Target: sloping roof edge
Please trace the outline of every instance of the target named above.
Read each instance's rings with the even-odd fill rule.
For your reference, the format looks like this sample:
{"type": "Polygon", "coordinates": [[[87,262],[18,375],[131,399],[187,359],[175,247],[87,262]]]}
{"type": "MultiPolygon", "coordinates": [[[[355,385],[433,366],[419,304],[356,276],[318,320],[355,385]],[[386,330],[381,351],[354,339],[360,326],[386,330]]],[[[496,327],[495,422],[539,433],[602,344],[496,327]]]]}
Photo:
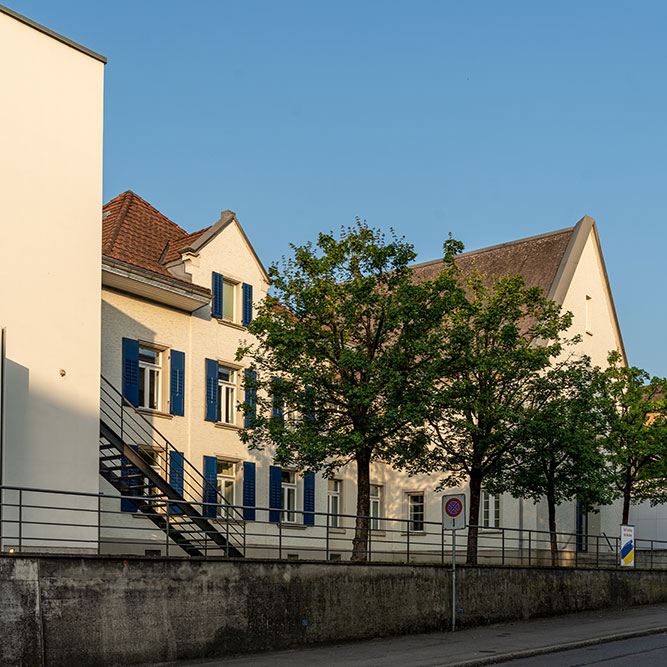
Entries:
{"type": "Polygon", "coordinates": [[[105,64],[108,62],[106,57],[56,32],[15,11],[4,5],[0,4],[0,12],[5,14],[52,38],[105,64]]]}
{"type": "MultiPolygon", "coordinates": [[[[267,271],[264,266],[247,236],[242,226],[237,219],[235,212],[229,210],[221,211],[220,219],[210,227],[190,244],[178,249],[181,254],[188,251],[198,252],[210,242],[215,237],[231,224],[235,222],[244,240],[261,270],[266,281],[270,283],[267,271]]],[[[170,262],[167,265],[174,263],[170,262]]]]}
{"type": "Polygon", "coordinates": [[[549,292],[546,297],[562,305],[566,294],[570,287],[575,271],[584,249],[586,242],[592,232],[604,279],[604,287],[611,307],[612,321],[616,331],[617,340],[625,365],[628,365],[627,357],[609,280],[603,253],[595,220],[588,215],[584,215],[577,223],[549,292]]]}
{"type": "MultiPolygon", "coordinates": [[[[464,252],[457,255],[455,259],[466,258],[479,254],[498,249],[544,238],[564,233],[573,230],[574,226],[565,228],[532,236],[481,248],[464,252]]],[[[444,260],[441,258],[439,259],[431,260],[410,265],[411,269],[432,265],[441,264],[444,260]]]]}

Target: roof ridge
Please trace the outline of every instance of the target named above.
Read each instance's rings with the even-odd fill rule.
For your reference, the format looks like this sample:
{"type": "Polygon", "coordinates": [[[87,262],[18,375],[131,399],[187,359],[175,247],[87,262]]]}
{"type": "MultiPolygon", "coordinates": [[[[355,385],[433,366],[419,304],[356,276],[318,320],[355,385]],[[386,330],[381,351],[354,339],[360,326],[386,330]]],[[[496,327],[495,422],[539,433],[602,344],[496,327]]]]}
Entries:
{"type": "Polygon", "coordinates": [[[110,237],[105,246],[104,250],[109,252],[113,249],[124,220],[133,198],[136,195],[130,190],[126,190],[108,202],[103,206],[103,210],[113,202],[118,199],[123,198],[118,217],[115,223],[114,229],[110,237]]]}
{"type": "MultiPolygon", "coordinates": [[[[455,259],[479,254],[498,249],[544,238],[568,232],[572,232],[575,228],[573,225],[572,227],[565,228],[528,237],[481,248],[469,251],[456,255],[455,259]]],[[[417,268],[442,263],[444,259],[436,259],[411,265],[411,268],[417,268]]]]}
{"type": "Polygon", "coordinates": [[[130,190],[126,191],[131,194],[133,198],[135,198],[147,206],[158,214],[162,218],[172,226],[182,233],[185,236],[189,234],[179,225],[169,218],[158,209],[149,202],[143,198],[139,195],[130,190]]]}

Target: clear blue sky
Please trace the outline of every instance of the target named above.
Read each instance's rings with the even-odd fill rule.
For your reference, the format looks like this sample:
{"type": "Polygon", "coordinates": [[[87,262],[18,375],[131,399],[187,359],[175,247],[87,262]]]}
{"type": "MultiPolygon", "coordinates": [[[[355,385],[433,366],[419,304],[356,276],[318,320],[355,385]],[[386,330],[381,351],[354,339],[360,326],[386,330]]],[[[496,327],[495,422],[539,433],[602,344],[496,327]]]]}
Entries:
{"type": "Polygon", "coordinates": [[[126,189],[134,190],[189,232],[213,223],[224,208],[234,210],[266,265],[297,244],[361,216],[377,227],[392,227],[413,242],[422,261],[438,258],[448,231],[472,249],[570,226],[585,214],[596,218],[630,363],[667,376],[666,204],[667,184],[667,2],[560,2],[292,1],[58,0],[2,0],[12,8],[106,56],[104,188],[106,201],[126,189]]]}

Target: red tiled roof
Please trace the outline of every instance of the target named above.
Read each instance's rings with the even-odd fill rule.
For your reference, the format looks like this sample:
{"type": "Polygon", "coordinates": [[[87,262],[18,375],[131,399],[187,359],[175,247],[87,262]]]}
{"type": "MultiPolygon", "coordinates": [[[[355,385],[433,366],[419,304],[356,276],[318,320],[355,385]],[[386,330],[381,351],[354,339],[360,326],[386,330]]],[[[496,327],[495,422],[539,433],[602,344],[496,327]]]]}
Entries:
{"type": "Polygon", "coordinates": [[[188,246],[200,237],[205,232],[211,227],[207,227],[203,229],[176,240],[170,241],[166,252],[162,260],[163,264],[180,259],[180,251],[188,246]]]}
{"type": "Polygon", "coordinates": [[[164,275],[172,276],[165,268],[160,261],[168,243],[177,243],[189,236],[185,231],[132,191],[126,191],[103,206],[102,254],[164,275]]]}

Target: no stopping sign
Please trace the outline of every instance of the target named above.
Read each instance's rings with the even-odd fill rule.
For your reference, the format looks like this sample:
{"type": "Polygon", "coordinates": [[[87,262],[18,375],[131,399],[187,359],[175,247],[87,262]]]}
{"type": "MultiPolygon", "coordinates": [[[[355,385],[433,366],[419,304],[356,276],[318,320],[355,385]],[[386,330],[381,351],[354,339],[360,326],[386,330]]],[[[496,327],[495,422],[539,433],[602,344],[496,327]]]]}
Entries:
{"type": "Polygon", "coordinates": [[[442,513],[443,529],[454,530],[464,528],[466,523],[465,516],[465,494],[445,495],[442,500],[442,513]]]}

